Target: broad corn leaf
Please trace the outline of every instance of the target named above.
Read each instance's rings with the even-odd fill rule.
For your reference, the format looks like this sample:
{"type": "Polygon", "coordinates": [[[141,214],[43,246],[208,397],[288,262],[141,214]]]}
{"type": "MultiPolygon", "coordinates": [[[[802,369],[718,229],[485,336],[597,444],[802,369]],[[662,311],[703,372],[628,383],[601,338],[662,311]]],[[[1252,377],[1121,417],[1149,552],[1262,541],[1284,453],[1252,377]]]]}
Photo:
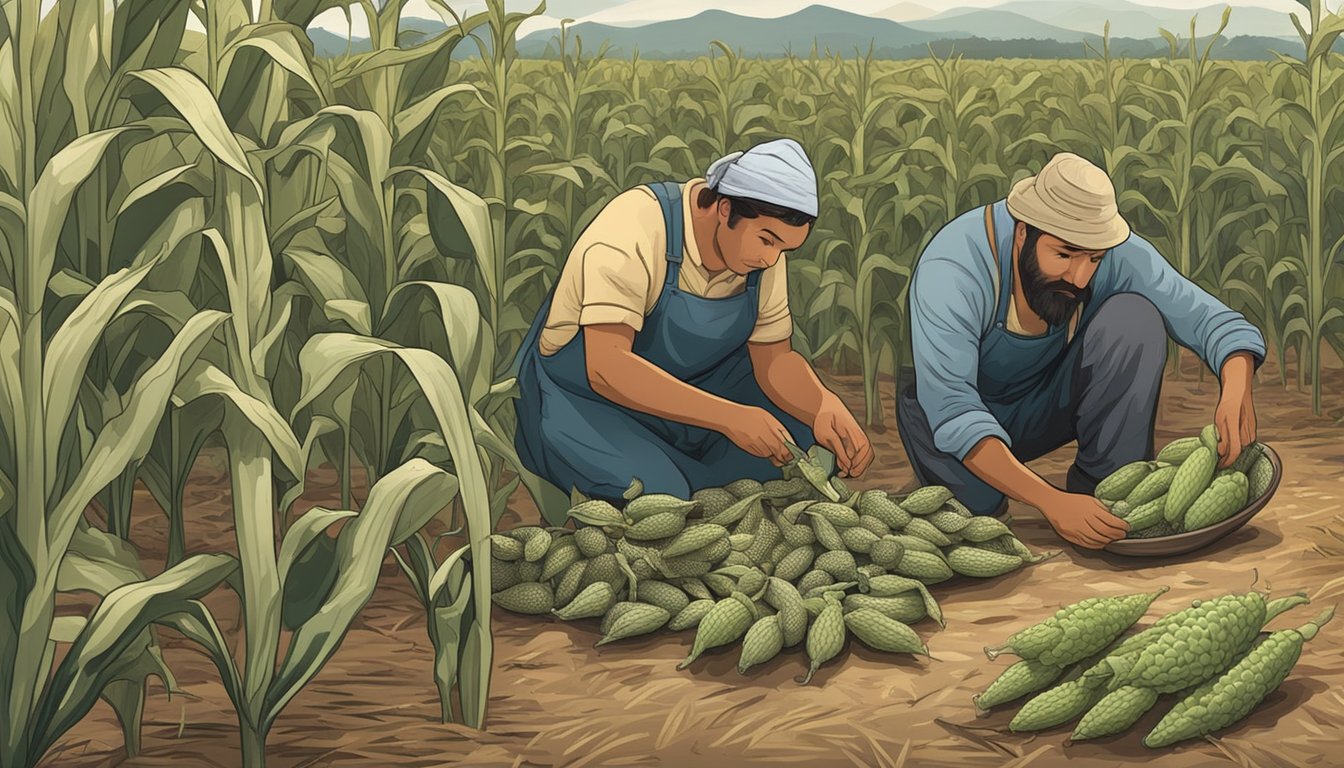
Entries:
{"type": "Polygon", "coordinates": [[[98,166],[108,148],[115,139],[136,127],[126,126],[103,130],[77,138],[52,157],[40,175],[28,201],[27,211],[41,211],[42,215],[29,221],[26,240],[27,266],[21,273],[25,278],[17,286],[17,301],[21,311],[34,313],[38,311],[59,250],[57,243],[75,192],[98,166]]]}
{"type": "Polygon", "coordinates": [[[234,380],[216,366],[202,360],[195,360],[182,376],[174,392],[173,401],[179,408],[205,396],[216,395],[225,399],[233,409],[263,435],[287,471],[295,478],[303,477],[306,468],[300,445],[290,426],[274,407],[242,391],[234,380]]]}
{"type": "Polygon", "coordinates": [[[285,532],[277,559],[278,571],[283,585],[292,565],[317,537],[321,535],[332,525],[341,520],[353,517],[358,513],[348,510],[331,510],[320,507],[315,507],[303,515],[285,532]]]}
{"type": "Polygon", "coordinates": [[[498,297],[500,287],[495,282],[495,266],[496,257],[488,205],[481,197],[430,170],[410,166],[394,168],[391,173],[414,173],[422,176],[441,197],[449,203],[450,209],[430,207],[430,229],[438,243],[442,237],[451,239],[446,243],[454,251],[462,253],[468,250],[465,243],[451,241],[456,233],[461,233],[469,240],[470,248],[476,259],[480,275],[492,300],[498,297]]]}
{"type": "Polygon", "coordinates": [[[438,113],[453,96],[470,95],[480,104],[485,104],[480,91],[471,83],[456,83],[435,90],[394,116],[393,121],[393,151],[395,156],[402,159],[416,160],[422,155],[435,126],[438,113]]]}
{"type": "Polygon", "coordinates": [[[129,192],[118,206],[114,218],[118,218],[123,214],[134,204],[165,188],[186,178],[188,173],[198,168],[198,164],[190,163],[171,168],[156,175],[142,182],[129,192]]]}
{"type": "Polygon", "coordinates": [[[269,724],[307,681],[319,671],[344,637],[352,620],[371,595],[388,547],[394,544],[394,530],[413,527],[402,521],[408,517],[422,525],[450,499],[453,485],[448,474],[422,460],[414,459],[381,479],[370,489],[369,496],[361,512],[343,528],[336,543],[339,572],[327,601],[317,613],[295,631],[288,653],[282,662],[266,701],[264,723],[269,724]]]}
{"type": "Polygon", "coordinates": [[[279,66],[305,83],[322,104],[326,104],[326,95],[313,73],[308,61],[311,56],[312,43],[302,29],[284,21],[271,21],[244,26],[236,31],[232,40],[224,49],[221,55],[221,76],[226,78],[239,48],[251,47],[262,52],[279,66]]]}
{"type": "Polygon", "coordinates": [[[406,306],[418,309],[419,305],[411,300],[408,294],[420,293],[432,301],[442,324],[455,370],[462,376],[469,377],[469,385],[465,394],[468,405],[474,406],[485,396],[491,384],[494,365],[494,346],[488,342],[492,336],[488,325],[480,315],[479,305],[471,292],[464,287],[441,282],[409,281],[398,285],[389,296],[388,303],[394,307],[406,306]]]}
{"type": "Polygon", "coordinates": [[[253,174],[245,153],[237,138],[228,127],[208,87],[191,71],[177,67],[141,70],[128,73],[130,77],[140,80],[157,90],[191,126],[196,135],[207,148],[224,163],[252,183],[259,197],[265,195],[261,184],[253,174]]]}
{"type": "Polygon", "coordinates": [[[56,552],[64,551],[83,511],[95,494],[119,475],[126,465],[144,457],[178,379],[209,341],[211,335],[226,318],[226,314],[218,311],[204,311],[194,316],[174,338],[168,349],[136,382],[127,401],[125,409],[107,422],[99,433],[72,485],[59,500],[49,518],[49,548],[56,552]]]}
{"type": "Polygon", "coordinates": [[[49,344],[43,367],[44,390],[43,401],[46,412],[46,441],[49,464],[54,464],[61,435],[64,431],[91,356],[109,322],[119,311],[123,303],[148,275],[168,254],[162,248],[155,256],[133,269],[121,269],[101,281],[80,303],[76,309],[57,330],[49,344]]]}
{"type": "Polygon", "coordinates": [[[140,565],[138,556],[126,541],[82,522],[71,540],[70,546],[61,561],[57,579],[57,590],[64,592],[82,590],[103,596],[111,590],[128,583],[144,580],[146,576],[140,565]]]}
{"type": "Polygon", "coordinates": [[[123,654],[150,624],[169,614],[181,611],[188,600],[196,600],[214,590],[237,568],[237,561],[229,555],[207,554],[193,556],[154,578],[121,586],[109,593],[89,618],[88,624],[56,671],[54,679],[40,705],[38,722],[41,730],[33,751],[39,755],[88,712],[108,681],[114,678],[123,654]]]}

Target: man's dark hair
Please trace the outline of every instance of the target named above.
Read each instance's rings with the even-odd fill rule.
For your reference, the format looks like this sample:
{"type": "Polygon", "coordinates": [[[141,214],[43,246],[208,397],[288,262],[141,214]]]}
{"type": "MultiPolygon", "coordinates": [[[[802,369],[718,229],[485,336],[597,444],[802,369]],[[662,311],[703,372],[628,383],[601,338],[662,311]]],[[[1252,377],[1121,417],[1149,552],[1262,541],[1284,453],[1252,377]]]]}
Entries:
{"type": "Polygon", "coordinates": [[[1022,250],[1025,253],[1034,253],[1035,246],[1040,238],[1045,232],[1041,229],[1029,223],[1023,222],[1025,229],[1025,239],[1022,250]]]}
{"type": "Polygon", "coordinates": [[[708,208],[716,204],[721,199],[728,199],[732,205],[728,223],[730,228],[735,227],[738,221],[744,218],[755,218],[762,216],[778,219],[792,226],[812,225],[815,221],[815,217],[797,210],[750,198],[724,195],[710,188],[700,189],[697,199],[697,205],[701,208],[708,208]]]}

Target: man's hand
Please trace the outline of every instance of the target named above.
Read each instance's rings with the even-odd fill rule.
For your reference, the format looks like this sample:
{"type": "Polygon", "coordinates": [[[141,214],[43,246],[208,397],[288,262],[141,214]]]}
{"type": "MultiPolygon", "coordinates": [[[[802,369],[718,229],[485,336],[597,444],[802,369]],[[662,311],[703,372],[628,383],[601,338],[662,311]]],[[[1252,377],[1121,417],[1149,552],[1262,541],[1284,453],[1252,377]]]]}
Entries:
{"type": "Polygon", "coordinates": [[[832,395],[824,398],[812,425],[815,441],[836,455],[837,463],[843,477],[857,477],[863,474],[871,463],[874,456],[871,445],[865,433],[856,420],[838,397],[832,395]]]}
{"type": "Polygon", "coordinates": [[[1228,358],[1221,371],[1221,394],[1215,413],[1214,422],[1218,435],[1218,468],[1226,468],[1234,462],[1246,446],[1256,440],[1257,426],[1252,394],[1252,377],[1253,363],[1249,353],[1237,353],[1228,358]]]}
{"type": "Polygon", "coordinates": [[[964,464],[987,483],[1009,497],[1038,509],[1061,537],[1078,546],[1091,549],[1099,549],[1126,536],[1130,525],[1114,514],[1092,495],[1065,492],[1050,484],[1018,461],[1003,441],[990,437],[982,440],[965,457],[964,464]]]}
{"type": "Polygon", "coordinates": [[[778,467],[792,460],[793,456],[786,442],[793,440],[788,431],[777,418],[764,409],[751,406],[740,406],[722,426],[721,431],[737,446],[751,455],[769,459],[778,467]]]}
{"type": "Polygon", "coordinates": [[[1065,539],[1081,547],[1092,549],[1099,549],[1116,540],[1124,538],[1129,529],[1128,523],[1116,516],[1099,501],[1090,495],[1060,492],[1049,496],[1039,509],[1056,531],[1065,539]]]}

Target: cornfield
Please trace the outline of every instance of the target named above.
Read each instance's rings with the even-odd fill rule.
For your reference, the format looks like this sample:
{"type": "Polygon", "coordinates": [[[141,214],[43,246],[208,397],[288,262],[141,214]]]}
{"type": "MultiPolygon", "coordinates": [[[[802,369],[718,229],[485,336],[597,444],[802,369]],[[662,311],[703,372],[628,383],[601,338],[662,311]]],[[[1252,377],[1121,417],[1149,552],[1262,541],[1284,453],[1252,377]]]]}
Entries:
{"type": "Polygon", "coordinates": [[[32,766],[102,698],[118,713],[128,753],[137,752],[148,677],[174,679],[160,652],[160,634],[171,630],[208,653],[237,712],[244,766],[264,765],[266,737],[277,716],[337,650],[391,552],[425,608],[443,720],[484,727],[492,666],[489,558],[475,558],[520,486],[556,524],[569,499],[521,468],[512,447],[509,361],[576,236],[613,194],[648,180],[698,176],[716,156],[778,133],[799,139],[818,167],[824,210],[812,238],[789,262],[797,348],[832,370],[863,374],[868,422],[883,420],[877,381],[907,364],[905,294],[919,250],[951,216],[998,198],[1057,150],[1082,153],[1116,174],[1124,214],[1189,276],[1256,322],[1321,413],[1323,356],[1344,353],[1344,222],[1337,216],[1344,173],[1344,70],[1331,52],[1344,20],[1312,2],[1305,60],[1227,64],[1174,37],[1168,60],[1115,61],[1107,48],[1095,57],[1040,66],[945,59],[885,63],[859,51],[750,61],[719,44],[691,63],[611,59],[565,34],[553,60],[520,61],[512,42],[527,14],[507,13],[498,0],[432,38],[408,42],[397,28],[404,3],[326,0],[60,0],[43,16],[40,0],[0,0],[0,635],[0,766],[32,766]],[[229,465],[235,548],[188,552],[187,474],[208,444],[223,447],[229,465]],[[333,7],[367,16],[374,50],[332,59],[317,57],[304,29],[333,7]],[[157,572],[145,570],[132,540],[131,507],[135,485],[146,487],[168,520],[168,557],[157,572]],[[245,624],[245,652],[232,653],[203,597],[224,589],[236,594],[245,624]],[[303,503],[308,472],[334,466],[342,483],[339,509],[303,503]],[[437,517],[467,541],[448,553],[425,529],[437,517]],[[71,612],[71,595],[96,597],[92,611],[71,612]]]}

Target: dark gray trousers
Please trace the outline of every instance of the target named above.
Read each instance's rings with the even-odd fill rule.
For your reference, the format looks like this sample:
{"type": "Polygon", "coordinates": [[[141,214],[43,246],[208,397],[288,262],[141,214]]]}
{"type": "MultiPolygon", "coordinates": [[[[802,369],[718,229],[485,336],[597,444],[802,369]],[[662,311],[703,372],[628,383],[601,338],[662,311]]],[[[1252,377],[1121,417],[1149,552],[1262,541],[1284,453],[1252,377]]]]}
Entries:
{"type": "MultiPolygon", "coordinates": [[[[1012,454],[1025,464],[1076,440],[1078,444],[1077,456],[1067,475],[1066,491],[1091,494],[1100,480],[1128,462],[1151,459],[1154,454],[1154,425],[1163,372],[1167,358],[1167,332],[1161,315],[1149,300],[1134,293],[1113,295],[1104,302],[1068,348],[1059,372],[1045,386],[1056,389],[1037,400],[1043,405],[1027,409],[987,404],[1012,439],[1012,454]]],[[[897,404],[898,431],[920,485],[943,484],[975,514],[1002,516],[1007,512],[1007,498],[980,479],[952,455],[937,450],[923,409],[919,406],[912,372],[904,376],[897,404]]]]}

